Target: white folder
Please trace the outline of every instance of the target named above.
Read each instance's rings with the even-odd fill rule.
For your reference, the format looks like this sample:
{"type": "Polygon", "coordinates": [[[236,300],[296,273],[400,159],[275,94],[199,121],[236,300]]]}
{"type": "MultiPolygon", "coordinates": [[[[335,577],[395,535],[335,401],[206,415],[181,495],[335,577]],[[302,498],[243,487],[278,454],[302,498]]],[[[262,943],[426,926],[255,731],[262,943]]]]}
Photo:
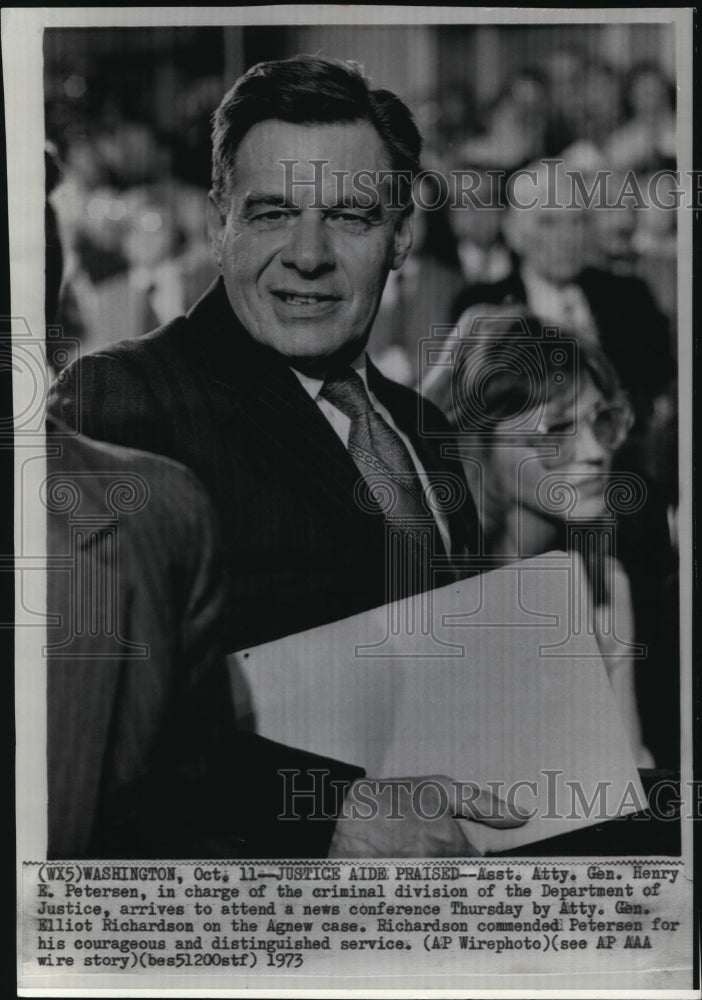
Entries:
{"type": "Polygon", "coordinates": [[[550,553],[236,654],[235,670],[240,670],[255,712],[257,732],[272,739],[364,767],[368,775],[379,778],[445,774],[460,782],[478,782],[532,815],[524,826],[502,831],[469,820],[464,828],[472,843],[482,852],[506,850],[642,809],[646,800],[596,640],[588,627],[585,606],[590,591],[579,559],[569,553],[550,553]]]}

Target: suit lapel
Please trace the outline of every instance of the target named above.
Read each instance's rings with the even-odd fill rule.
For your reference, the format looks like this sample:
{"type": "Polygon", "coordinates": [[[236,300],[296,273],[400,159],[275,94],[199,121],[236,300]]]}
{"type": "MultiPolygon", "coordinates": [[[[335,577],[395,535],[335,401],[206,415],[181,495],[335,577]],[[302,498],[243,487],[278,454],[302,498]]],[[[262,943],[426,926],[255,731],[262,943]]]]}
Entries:
{"type": "Polygon", "coordinates": [[[604,345],[606,345],[608,330],[607,317],[612,313],[611,309],[602,308],[603,302],[610,303],[613,297],[601,294],[603,285],[602,279],[596,270],[587,267],[579,276],[576,283],[580,288],[584,295],[596,326],[604,345]]]}
{"type": "Polygon", "coordinates": [[[273,351],[253,341],[243,328],[229,305],[223,286],[218,286],[210,292],[206,312],[194,306],[191,317],[203,333],[203,359],[211,380],[229,391],[238,419],[253,426],[257,437],[276,462],[298,480],[307,483],[319,502],[348,517],[351,496],[359,475],[356,466],[335,432],[284,360],[273,351]]]}

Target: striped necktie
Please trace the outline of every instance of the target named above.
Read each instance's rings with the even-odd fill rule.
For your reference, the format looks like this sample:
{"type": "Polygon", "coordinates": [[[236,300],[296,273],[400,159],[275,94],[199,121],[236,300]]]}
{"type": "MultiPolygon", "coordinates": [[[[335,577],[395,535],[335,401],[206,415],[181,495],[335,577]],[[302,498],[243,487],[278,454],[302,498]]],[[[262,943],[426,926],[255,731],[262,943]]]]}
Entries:
{"type": "Polygon", "coordinates": [[[433,517],[425,501],[423,488],[408,449],[398,434],[374,408],[361,377],[353,369],[347,369],[325,382],[320,394],[350,419],[348,450],[360,472],[388,519],[407,522],[408,528],[414,523],[424,524],[433,517]]]}

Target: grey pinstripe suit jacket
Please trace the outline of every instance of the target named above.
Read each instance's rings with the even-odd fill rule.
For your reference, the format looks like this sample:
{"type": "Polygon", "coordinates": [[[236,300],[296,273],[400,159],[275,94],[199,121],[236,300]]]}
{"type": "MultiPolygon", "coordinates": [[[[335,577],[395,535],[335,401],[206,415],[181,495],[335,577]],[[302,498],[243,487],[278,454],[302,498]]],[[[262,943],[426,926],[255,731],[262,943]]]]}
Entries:
{"type": "MultiPolygon", "coordinates": [[[[325,856],[334,822],[277,823],[283,802],[280,768],[327,767],[331,779],[351,780],[363,772],[275,744],[236,728],[223,652],[227,644],[227,600],[218,531],[209,500],[192,473],[176,463],[135,451],[89,441],[51,423],[48,436],[48,466],[45,493],[48,516],[48,584],[47,693],[48,851],[50,857],[267,857],[325,856]]],[[[336,793],[324,785],[324,810],[335,816],[336,793]]]]}

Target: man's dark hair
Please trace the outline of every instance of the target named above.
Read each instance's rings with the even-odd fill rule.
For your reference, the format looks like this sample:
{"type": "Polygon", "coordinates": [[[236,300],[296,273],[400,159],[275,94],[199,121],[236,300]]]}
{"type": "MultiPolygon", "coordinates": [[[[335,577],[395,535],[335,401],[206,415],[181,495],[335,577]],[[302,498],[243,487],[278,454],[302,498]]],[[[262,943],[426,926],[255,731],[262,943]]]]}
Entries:
{"type": "MultiPolygon", "coordinates": [[[[227,199],[238,147],[246,134],[254,125],[267,120],[276,119],[299,125],[367,121],[377,130],[387,150],[390,170],[415,174],[418,169],[422,139],[409,109],[396,95],[386,90],[371,90],[357,65],[322,56],[299,55],[286,60],[263,62],[249,69],[225,96],[213,116],[212,143],[212,188],[214,196],[221,203],[227,199]]],[[[406,204],[411,186],[407,183],[405,200],[406,204]]]]}

